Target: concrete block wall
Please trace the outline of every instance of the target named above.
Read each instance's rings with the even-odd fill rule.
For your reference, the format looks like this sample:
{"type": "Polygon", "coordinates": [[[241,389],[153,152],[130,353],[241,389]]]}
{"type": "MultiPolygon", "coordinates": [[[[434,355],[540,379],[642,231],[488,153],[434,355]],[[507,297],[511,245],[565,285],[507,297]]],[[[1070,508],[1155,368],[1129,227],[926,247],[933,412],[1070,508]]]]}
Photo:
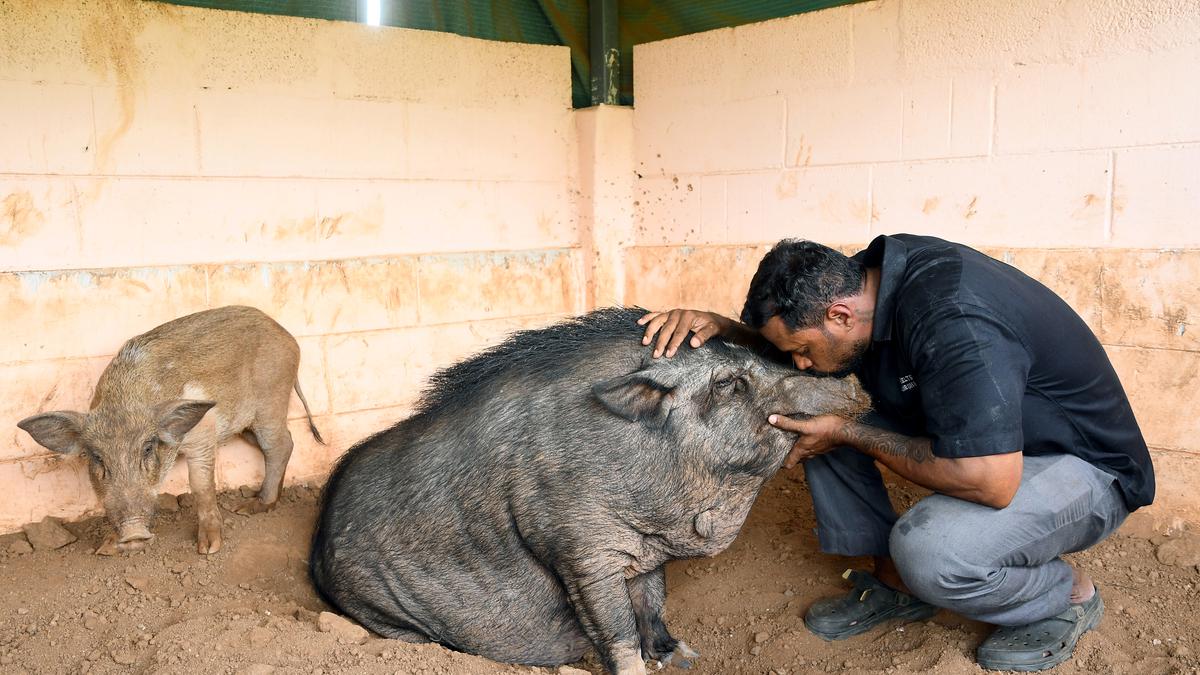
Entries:
{"type": "MultiPolygon", "coordinates": [[[[87,409],[94,381],[124,340],[182,314],[233,303],[260,306],[298,337],[302,351],[300,380],[329,446],[314,443],[295,404],[289,482],[317,479],[349,444],[405,416],[428,373],[519,328],[538,326],[585,309],[585,274],[578,231],[576,130],[570,103],[569,54],[565,48],[486,42],[445,34],[190,8],[140,1],[16,0],[0,3],[0,312],[0,493],[0,533],[50,514],[73,519],[96,507],[81,461],[51,455],[15,427],[15,421],[41,410],[87,409]]],[[[219,452],[218,477],[221,487],[258,483],[262,455],[237,442],[219,452]]],[[[167,482],[170,492],[187,490],[182,464],[167,482]]]]}
{"type": "MultiPolygon", "coordinates": [[[[71,518],[94,512],[95,501],[79,461],[49,455],[14,427],[17,420],[40,410],[86,408],[94,381],[123,340],[181,314],[231,303],[261,306],[297,336],[302,347],[301,381],[329,446],[313,443],[294,404],[291,481],[319,479],[349,444],[405,415],[428,373],[507,334],[601,305],[694,306],[737,314],[750,275],[771,243],[786,236],[809,237],[851,251],[881,232],[923,231],[976,245],[1045,281],[1076,307],[1108,347],[1155,452],[1162,508],[1200,513],[1196,404],[1200,351],[1190,316],[1200,285],[1200,196],[1192,179],[1200,168],[1200,99],[1187,84],[1200,69],[1200,10],[1191,0],[1035,0],[1013,4],[947,0],[871,2],[638,47],[637,109],[570,110],[569,53],[563,48],[484,42],[443,34],[188,8],[131,0],[12,0],[0,4],[0,231],[0,459],[0,533],[49,514],[71,518]]],[[[218,478],[224,487],[256,483],[262,462],[251,447],[235,443],[219,453],[218,478]]],[[[167,489],[186,490],[180,465],[167,489]]]]}
{"type": "Polygon", "coordinates": [[[657,308],[686,305],[737,315],[758,259],[779,238],[800,236],[855,251],[879,233],[910,232],[939,236],[976,246],[1027,271],[1066,297],[1107,346],[1154,453],[1159,479],[1158,510],[1183,510],[1200,516],[1200,417],[1200,329],[1195,324],[1200,276],[1200,92],[1200,5],[1190,0],[1033,0],[1015,3],[981,3],[968,0],[880,0],[638,46],[633,124],[635,167],[633,246],[625,250],[625,302],[657,308]]]}

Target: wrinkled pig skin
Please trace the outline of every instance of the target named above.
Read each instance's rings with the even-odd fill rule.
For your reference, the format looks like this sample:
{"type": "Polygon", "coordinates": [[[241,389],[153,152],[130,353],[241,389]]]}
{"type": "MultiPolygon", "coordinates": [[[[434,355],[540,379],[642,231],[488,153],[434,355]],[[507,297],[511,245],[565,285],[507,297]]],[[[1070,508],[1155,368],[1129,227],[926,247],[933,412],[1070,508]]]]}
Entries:
{"type": "Polygon", "coordinates": [[[293,443],[286,421],[289,398],[294,389],[304,406],[312,434],[321,441],[298,382],[299,345],[284,328],[258,309],[233,305],[183,316],[127,341],[99,378],[88,413],[61,411],[37,414],[17,424],[49,450],[70,455],[82,454],[88,459],[89,475],[114,531],[96,552],[106,554],[139,550],[152,541],[151,527],[160,486],[179,455],[186,457],[190,487],[198,509],[197,551],[212,554],[222,547],[221,520],[216,500],[213,469],[215,448],[239,433],[259,447],[265,457],[265,476],[258,495],[240,504],[236,511],[245,514],[266,511],[276,504],[293,443]]]}
{"type": "Polygon", "coordinates": [[[339,463],[326,486],[310,561],[312,579],[326,600],[380,635],[411,641],[430,641],[504,662],[549,666],[576,661],[594,647],[609,672],[644,673],[646,659],[685,665],[698,655],[670,634],[662,621],[667,560],[715,555],[732,544],[764,482],[779,469],[795,438],[767,424],[769,413],[856,415],[866,410],[868,399],[854,379],[814,378],[717,339],[668,359],[656,359],[640,344],[639,309],[604,309],[548,328],[518,333],[494,348],[435,374],[414,416],[357,444],[339,463]]]}

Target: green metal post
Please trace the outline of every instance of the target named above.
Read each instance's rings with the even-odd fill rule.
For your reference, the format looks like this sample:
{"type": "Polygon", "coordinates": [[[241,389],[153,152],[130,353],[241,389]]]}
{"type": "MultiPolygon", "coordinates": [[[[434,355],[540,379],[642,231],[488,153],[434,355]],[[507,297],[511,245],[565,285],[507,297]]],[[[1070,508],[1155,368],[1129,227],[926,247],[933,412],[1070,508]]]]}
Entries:
{"type": "Polygon", "coordinates": [[[591,94],[591,105],[605,104],[614,105],[618,104],[619,83],[619,66],[617,0],[589,0],[589,43],[591,94]]]}

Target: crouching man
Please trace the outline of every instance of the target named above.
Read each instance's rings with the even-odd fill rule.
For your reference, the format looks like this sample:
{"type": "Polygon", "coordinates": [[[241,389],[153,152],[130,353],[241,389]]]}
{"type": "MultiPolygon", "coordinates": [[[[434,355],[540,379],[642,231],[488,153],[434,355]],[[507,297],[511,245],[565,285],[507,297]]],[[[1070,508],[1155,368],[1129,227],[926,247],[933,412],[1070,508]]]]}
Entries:
{"type": "Polygon", "coordinates": [[[881,236],[852,258],[814,242],[783,240],[766,255],[753,278],[739,323],[712,313],[680,310],[645,315],[645,344],[655,343],[655,355],[672,355],[689,335],[694,348],[716,333],[749,341],[764,339],[790,355],[797,368],[830,375],[856,374],[874,399],[874,412],[857,422],[824,415],[799,421],[773,414],[771,424],[800,434],[785,466],[803,465],[814,503],[820,549],[832,554],[875,557],[874,571],[846,571],[854,589],[844,596],[817,601],[805,614],[806,627],[825,640],[848,638],[891,620],[921,620],[944,608],[999,627],[976,650],[978,664],[993,670],[1041,670],[1069,659],[1081,634],[1097,625],[1103,612],[1102,598],[1088,575],[1059,556],[1094,546],[1117,528],[1132,510],[1152,502],[1155,486],[1148,450],[1121,384],[1098,340],[1075,312],[1049,289],[1017,270],[964,246],[926,236],[881,236]],[[897,519],[876,462],[935,492],[897,519]]]}

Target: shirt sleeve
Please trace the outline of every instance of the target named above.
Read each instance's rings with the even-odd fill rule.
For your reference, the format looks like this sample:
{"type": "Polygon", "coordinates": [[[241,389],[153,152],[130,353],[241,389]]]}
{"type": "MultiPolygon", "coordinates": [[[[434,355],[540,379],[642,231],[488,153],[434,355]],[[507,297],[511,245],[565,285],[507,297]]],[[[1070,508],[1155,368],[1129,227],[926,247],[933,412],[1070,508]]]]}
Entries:
{"type": "Polygon", "coordinates": [[[908,332],[907,348],[925,415],[926,431],[931,438],[934,456],[956,458],[1012,453],[1023,449],[1022,404],[1030,363],[1028,351],[1018,337],[983,308],[957,303],[943,303],[931,309],[913,323],[908,332]]]}

